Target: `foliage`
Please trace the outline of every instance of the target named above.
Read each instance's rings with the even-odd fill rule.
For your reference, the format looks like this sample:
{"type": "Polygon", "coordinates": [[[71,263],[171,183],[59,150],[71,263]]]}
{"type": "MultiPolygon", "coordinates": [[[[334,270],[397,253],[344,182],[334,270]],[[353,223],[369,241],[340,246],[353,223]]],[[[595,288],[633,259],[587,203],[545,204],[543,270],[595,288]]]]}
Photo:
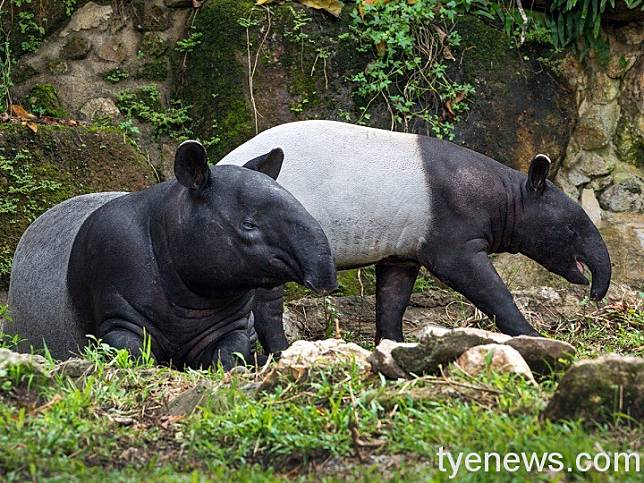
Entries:
{"type": "MultiPolygon", "coordinates": [[[[559,47],[570,47],[577,50],[579,41],[582,55],[589,47],[598,47],[601,42],[601,24],[602,16],[608,6],[615,7],[615,0],[553,0],[550,5],[550,13],[546,21],[552,35],[553,43],[559,47]]],[[[628,9],[644,8],[642,0],[622,0],[628,9]]]]}
{"type": "Polygon", "coordinates": [[[176,46],[176,50],[181,53],[189,53],[193,51],[195,47],[201,44],[203,37],[203,32],[200,32],[193,29],[193,30],[187,38],[183,39],[177,41],[176,46]]]}
{"type": "Polygon", "coordinates": [[[191,119],[189,115],[190,106],[183,106],[180,101],[172,101],[170,107],[164,109],[161,104],[161,97],[158,88],[155,84],[151,84],[135,92],[125,91],[117,94],[117,106],[128,119],[135,118],[151,124],[155,136],[168,136],[175,139],[190,136],[189,126],[191,119]]]}
{"type": "Polygon", "coordinates": [[[129,74],[125,71],[118,68],[110,70],[104,74],[104,79],[109,82],[115,84],[120,82],[128,78],[129,74]]]}

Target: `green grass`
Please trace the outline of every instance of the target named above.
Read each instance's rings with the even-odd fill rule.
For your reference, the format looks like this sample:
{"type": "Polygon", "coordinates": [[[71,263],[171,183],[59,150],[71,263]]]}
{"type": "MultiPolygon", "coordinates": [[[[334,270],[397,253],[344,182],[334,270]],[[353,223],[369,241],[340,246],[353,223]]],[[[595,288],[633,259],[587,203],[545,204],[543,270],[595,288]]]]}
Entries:
{"type": "MultiPolygon", "coordinates": [[[[101,347],[87,350],[85,357],[93,363],[94,372],[76,380],[56,374],[49,379],[23,377],[9,381],[0,392],[0,472],[7,480],[96,481],[100,480],[219,481],[281,481],[287,479],[318,481],[389,479],[399,481],[448,481],[448,473],[438,471],[436,454],[440,447],[453,452],[561,452],[567,464],[580,452],[642,450],[642,427],[584,426],[577,422],[555,423],[540,420],[540,414],[556,385],[557,374],[536,386],[509,376],[488,375],[478,379],[456,375],[446,378],[425,377],[400,383],[361,373],[355,366],[346,364],[310,373],[304,382],[281,380],[257,392],[257,385],[266,374],[228,375],[216,370],[183,372],[133,362],[121,352],[101,347]],[[199,383],[215,388],[196,411],[184,417],[163,415],[167,401],[199,383]]],[[[576,479],[636,481],[637,474],[572,473],[565,476],[576,479]]],[[[505,481],[522,481],[526,473],[487,475],[505,481]]],[[[458,481],[479,481],[487,476],[460,472],[458,481]]],[[[558,479],[544,473],[530,478],[558,479]]],[[[15,343],[5,338],[4,346],[15,343]]]]}

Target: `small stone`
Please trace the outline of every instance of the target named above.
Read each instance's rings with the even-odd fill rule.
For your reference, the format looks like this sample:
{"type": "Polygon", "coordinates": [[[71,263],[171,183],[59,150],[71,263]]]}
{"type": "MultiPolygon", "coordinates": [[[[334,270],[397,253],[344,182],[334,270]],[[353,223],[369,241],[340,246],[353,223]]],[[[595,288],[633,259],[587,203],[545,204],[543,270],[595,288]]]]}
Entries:
{"type": "Polygon", "coordinates": [[[318,341],[308,341],[300,340],[295,342],[286,350],[282,354],[277,366],[283,368],[300,368],[323,367],[337,364],[339,361],[354,362],[363,369],[369,369],[370,365],[367,360],[370,354],[370,352],[354,343],[344,341],[340,339],[327,339],[318,341]]]}
{"type": "Polygon", "coordinates": [[[77,358],[72,358],[57,364],[51,373],[72,378],[80,378],[91,374],[95,372],[95,367],[93,363],[87,359],[77,358]]]}
{"type": "Polygon", "coordinates": [[[572,366],[563,377],[544,412],[545,417],[553,421],[582,419],[586,421],[605,422],[613,421],[615,413],[625,414],[637,421],[644,419],[644,357],[630,357],[611,354],[592,360],[582,360],[572,366]]]}
{"type": "Polygon", "coordinates": [[[99,98],[95,98],[88,101],[81,107],[80,112],[86,119],[91,120],[98,118],[115,118],[120,115],[120,111],[112,99],[101,97],[99,98]]]}
{"type": "Polygon", "coordinates": [[[595,226],[599,226],[601,223],[601,208],[598,201],[596,197],[593,189],[583,189],[581,194],[580,203],[582,207],[595,226]]]}
{"type": "Polygon", "coordinates": [[[506,344],[519,352],[530,368],[535,373],[546,375],[553,371],[558,371],[568,367],[571,363],[576,353],[575,347],[566,342],[541,337],[523,336],[512,337],[506,344]]]}
{"type": "Polygon", "coordinates": [[[45,367],[47,362],[45,358],[39,355],[18,353],[4,348],[0,348],[0,376],[7,373],[5,371],[12,369],[19,368],[21,373],[26,374],[32,374],[40,376],[46,376],[47,373],[45,367]]]}
{"type": "Polygon", "coordinates": [[[472,347],[465,352],[456,360],[456,366],[466,373],[472,376],[476,376],[487,371],[498,373],[505,373],[521,375],[530,381],[536,384],[532,373],[529,366],[518,351],[508,345],[491,344],[472,347]]]}
{"type": "Polygon", "coordinates": [[[616,212],[622,212],[626,211],[635,212],[641,212],[644,207],[644,198],[642,195],[644,188],[644,182],[641,178],[631,177],[613,185],[604,191],[600,197],[600,204],[604,209],[616,212]]]}
{"type": "Polygon", "coordinates": [[[423,342],[436,337],[443,337],[447,335],[464,334],[479,338],[484,342],[481,343],[497,343],[502,344],[511,338],[510,336],[496,332],[475,328],[466,327],[462,328],[449,329],[435,325],[428,325],[419,335],[419,340],[423,342]]]}
{"type": "Polygon", "coordinates": [[[78,32],[82,30],[87,30],[99,28],[103,30],[107,29],[108,22],[113,12],[112,6],[108,5],[99,5],[93,2],[88,2],[76,11],[72,16],[68,24],[60,35],[64,37],[68,35],[72,32],[78,32]]]}
{"type": "Polygon", "coordinates": [[[386,377],[392,379],[407,378],[408,374],[396,363],[391,353],[394,348],[399,347],[412,347],[416,345],[412,343],[405,343],[397,342],[387,339],[383,339],[367,359],[371,365],[373,373],[381,373],[386,377]]]}
{"type": "Polygon", "coordinates": [[[80,60],[86,58],[90,52],[92,47],[91,43],[80,35],[74,34],[69,36],[61,50],[60,54],[64,59],[73,60],[80,60]]]}
{"type": "MultiPolygon", "coordinates": [[[[573,168],[567,173],[567,178],[570,183],[576,187],[585,185],[591,181],[591,178],[583,173],[577,168],[573,168]]],[[[577,199],[577,197],[574,198],[577,199]]]]}
{"type": "Polygon", "coordinates": [[[193,0],[164,0],[164,5],[169,8],[192,8],[193,6],[193,0]]]}
{"type": "Polygon", "coordinates": [[[213,383],[202,381],[195,386],[182,392],[169,401],[163,411],[163,416],[179,416],[183,417],[188,416],[194,412],[196,408],[200,406],[214,394],[216,389],[213,383]]]}
{"type": "Polygon", "coordinates": [[[574,133],[575,138],[581,148],[587,150],[592,150],[601,148],[607,145],[615,131],[620,112],[620,106],[616,101],[605,105],[593,104],[584,99],[579,110],[579,122],[574,133]]]}

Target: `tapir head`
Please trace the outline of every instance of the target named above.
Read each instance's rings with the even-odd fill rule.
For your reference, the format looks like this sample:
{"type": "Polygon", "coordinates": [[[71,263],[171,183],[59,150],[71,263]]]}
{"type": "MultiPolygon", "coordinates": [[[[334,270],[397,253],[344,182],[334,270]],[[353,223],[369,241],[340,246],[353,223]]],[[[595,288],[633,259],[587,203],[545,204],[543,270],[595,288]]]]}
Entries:
{"type": "Polygon", "coordinates": [[[537,155],[531,163],[525,185],[522,189],[523,199],[523,211],[515,227],[520,237],[520,252],[530,257],[552,272],[562,276],[571,283],[588,285],[588,280],[584,275],[584,268],[588,267],[592,275],[591,298],[598,300],[604,297],[609,287],[611,276],[611,265],[608,250],[598,230],[582,208],[547,179],[551,162],[546,155],[537,155]]]}
{"type": "Polygon", "coordinates": [[[226,165],[209,168],[205,148],[197,141],[186,141],[179,146],[175,158],[175,173],[179,186],[177,225],[173,238],[179,241],[173,251],[173,262],[190,285],[205,293],[213,290],[238,290],[273,287],[289,281],[295,281],[319,292],[327,292],[337,288],[335,264],[329,243],[320,225],[295,198],[275,181],[281,169],[284,154],[279,148],[249,161],[244,167],[226,165]]]}

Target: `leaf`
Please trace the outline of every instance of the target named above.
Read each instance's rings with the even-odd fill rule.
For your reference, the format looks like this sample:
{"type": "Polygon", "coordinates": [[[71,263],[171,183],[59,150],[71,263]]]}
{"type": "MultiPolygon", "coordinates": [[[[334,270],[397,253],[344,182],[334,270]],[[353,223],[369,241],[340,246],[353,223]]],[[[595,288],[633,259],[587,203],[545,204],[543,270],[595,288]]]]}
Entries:
{"type": "MultiPolygon", "coordinates": [[[[338,0],[296,0],[300,3],[308,7],[320,10],[326,11],[338,18],[344,5],[342,1],[338,0]]],[[[283,3],[283,0],[257,0],[256,3],[258,5],[264,5],[274,3],[283,3]]]]}
{"type": "Polygon", "coordinates": [[[32,122],[27,122],[26,125],[35,135],[38,131],[38,126],[36,123],[32,122]]]}
{"type": "Polygon", "coordinates": [[[449,116],[453,121],[456,117],[456,114],[453,110],[453,106],[455,106],[462,101],[465,97],[466,96],[465,92],[460,91],[454,98],[449,100],[445,103],[445,107],[449,115],[449,116]]]}
{"type": "Polygon", "coordinates": [[[11,104],[10,109],[10,114],[13,116],[23,119],[29,119],[27,120],[35,119],[36,116],[26,111],[23,106],[22,106],[18,104],[11,104]]]}

